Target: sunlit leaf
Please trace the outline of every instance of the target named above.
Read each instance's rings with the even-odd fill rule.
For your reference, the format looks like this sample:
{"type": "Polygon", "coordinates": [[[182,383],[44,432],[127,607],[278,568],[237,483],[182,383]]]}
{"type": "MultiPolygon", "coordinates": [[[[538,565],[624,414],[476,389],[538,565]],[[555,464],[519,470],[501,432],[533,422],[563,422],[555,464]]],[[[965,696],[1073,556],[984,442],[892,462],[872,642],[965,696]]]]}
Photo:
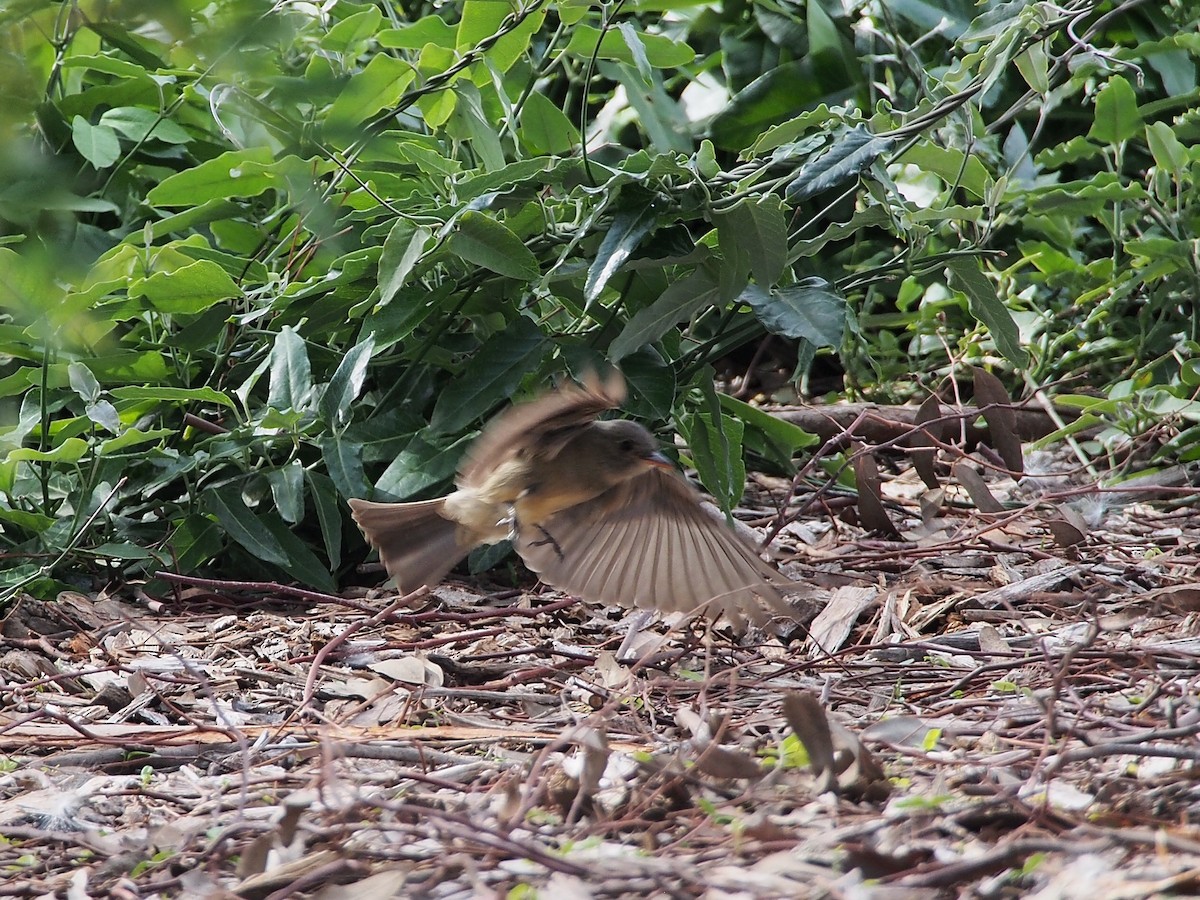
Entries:
{"type": "Polygon", "coordinates": [[[281,411],[298,411],[303,409],[312,391],[311,370],[308,355],[303,339],[289,326],[284,326],[276,338],[271,353],[268,406],[281,411]]]}
{"type": "Polygon", "coordinates": [[[77,114],[72,121],[72,137],[74,145],[81,155],[90,162],[95,169],[102,169],[112,165],[120,156],[120,144],[115,132],[112,128],[105,125],[93,125],[77,114]]]}
{"type": "Polygon", "coordinates": [[[1092,125],[1088,132],[1088,137],[1103,144],[1113,145],[1132,138],[1142,130],[1144,123],[1138,108],[1136,96],[1133,89],[1124,77],[1114,75],[1100,91],[1095,102],[1095,113],[1092,125]]]}

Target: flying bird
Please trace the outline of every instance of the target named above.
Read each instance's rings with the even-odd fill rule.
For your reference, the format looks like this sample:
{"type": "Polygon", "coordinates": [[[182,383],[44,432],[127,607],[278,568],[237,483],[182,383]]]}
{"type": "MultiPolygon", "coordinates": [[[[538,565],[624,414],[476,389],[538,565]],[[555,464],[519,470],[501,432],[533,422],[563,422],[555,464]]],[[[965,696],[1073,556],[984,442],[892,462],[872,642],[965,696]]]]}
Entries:
{"type": "Polygon", "coordinates": [[[438,499],[407,503],[381,503],[350,499],[353,517],[402,592],[435,585],[475,547],[509,538],[526,565],[547,583],[591,602],[632,606],[649,610],[723,615],[740,629],[746,617],[763,625],[771,613],[792,617],[781,596],[796,585],[773,569],[720,518],[706,510],[697,491],[675,469],[647,428],[629,420],[597,420],[600,413],[619,407],[626,395],[624,379],[617,372],[603,382],[593,373],[580,386],[570,383],[495,416],[470,448],[458,470],[455,492],[438,499]]]}

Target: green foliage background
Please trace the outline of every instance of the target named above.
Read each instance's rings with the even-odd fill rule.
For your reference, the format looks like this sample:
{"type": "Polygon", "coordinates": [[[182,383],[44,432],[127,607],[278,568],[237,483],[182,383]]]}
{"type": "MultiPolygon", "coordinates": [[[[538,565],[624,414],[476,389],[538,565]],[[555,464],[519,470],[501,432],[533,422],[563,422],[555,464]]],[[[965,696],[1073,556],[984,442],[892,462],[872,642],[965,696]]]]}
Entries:
{"type": "MultiPolygon", "coordinates": [[[[1030,390],[1066,382],[1059,399],[1088,408],[1078,426],[1104,421],[1111,446],[1167,414],[1193,419],[1197,369],[1199,12],[1194,4],[781,0],[461,3],[13,2],[0,8],[0,527],[6,588],[49,592],[79,576],[141,577],[163,566],[257,578],[288,577],[329,590],[366,551],[346,515],[344,497],[415,498],[443,488],[465,443],[491,411],[562,373],[618,362],[632,386],[631,414],[684,435],[704,485],[728,506],[741,492],[746,450],[761,464],[786,469],[809,436],[713,389],[712,363],[771,332],[795,344],[801,378],[817,353],[839,353],[849,391],[891,398],[935,386],[964,363],[991,365],[1030,390]]],[[[1185,428],[1161,453],[1194,457],[1196,432],[1185,428]]]]}

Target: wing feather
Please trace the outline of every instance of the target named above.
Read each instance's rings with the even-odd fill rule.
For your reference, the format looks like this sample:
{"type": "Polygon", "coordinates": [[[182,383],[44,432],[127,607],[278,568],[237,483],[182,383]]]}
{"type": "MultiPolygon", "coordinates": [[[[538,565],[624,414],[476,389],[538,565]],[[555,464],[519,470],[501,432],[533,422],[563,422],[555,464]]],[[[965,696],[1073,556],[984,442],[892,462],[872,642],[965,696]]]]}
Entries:
{"type": "Polygon", "coordinates": [[[558,513],[540,524],[553,541],[538,540],[541,530],[517,524],[516,548],[526,563],[548,583],[594,602],[615,603],[667,611],[708,611],[737,622],[747,615],[759,624],[767,620],[764,604],[776,612],[787,611],[781,594],[792,583],[761,560],[750,546],[700,506],[698,494],[679,476],[656,468],[617,486],[599,497],[558,513]]]}
{"type": "Polygon", "coordinates": [[[579,428],[593,421],[600,413],[620,406],[627,394],[623,377],[616,370],[604,383],[594,372],[585,375],[582,386],[567,382],[554,390],[529,402],[516,405],[499,414],[490,421],[470,447],[460,465],[457,482],[460,487],[476,486],[486,480],[488,475],[506,460],[528,448],[535,447],[544,455],[553,456],[579,428]]]}

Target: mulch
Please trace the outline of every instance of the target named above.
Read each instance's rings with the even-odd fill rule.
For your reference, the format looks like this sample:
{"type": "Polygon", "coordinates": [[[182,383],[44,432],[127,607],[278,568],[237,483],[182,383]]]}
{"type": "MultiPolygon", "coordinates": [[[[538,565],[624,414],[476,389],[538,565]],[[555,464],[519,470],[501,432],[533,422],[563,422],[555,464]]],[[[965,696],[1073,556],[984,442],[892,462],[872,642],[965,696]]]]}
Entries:
{"type": "Polygon", "coordinates": [[[613,658],[626,629],[624,610],[592,607],[535,585],[493,591],[484,578],[458,579],[406,598],[364,588],[338,598],[272,585],[165,576],[43,602],[24,596],[4,613],[0,654],[0,896],[123,897],[958,897],[1128,898],[1199,893],[1200,637],[1200,521],[1190,483],[1149,493],[1099,487],[1059,452],[1016,481],[985,463],[975,469],[1000,509],[981,513],[976,480],[948,481],[936,498],[907,466],[884,467],[878,501],[896,529],[890,540],[874,537],[836,491],[756,475],[738,518],[772,539],[771,554],[799,585],[795,620],[743,635],[686,622],[655,623],[639,636],[630,659],[613,658]]]}

